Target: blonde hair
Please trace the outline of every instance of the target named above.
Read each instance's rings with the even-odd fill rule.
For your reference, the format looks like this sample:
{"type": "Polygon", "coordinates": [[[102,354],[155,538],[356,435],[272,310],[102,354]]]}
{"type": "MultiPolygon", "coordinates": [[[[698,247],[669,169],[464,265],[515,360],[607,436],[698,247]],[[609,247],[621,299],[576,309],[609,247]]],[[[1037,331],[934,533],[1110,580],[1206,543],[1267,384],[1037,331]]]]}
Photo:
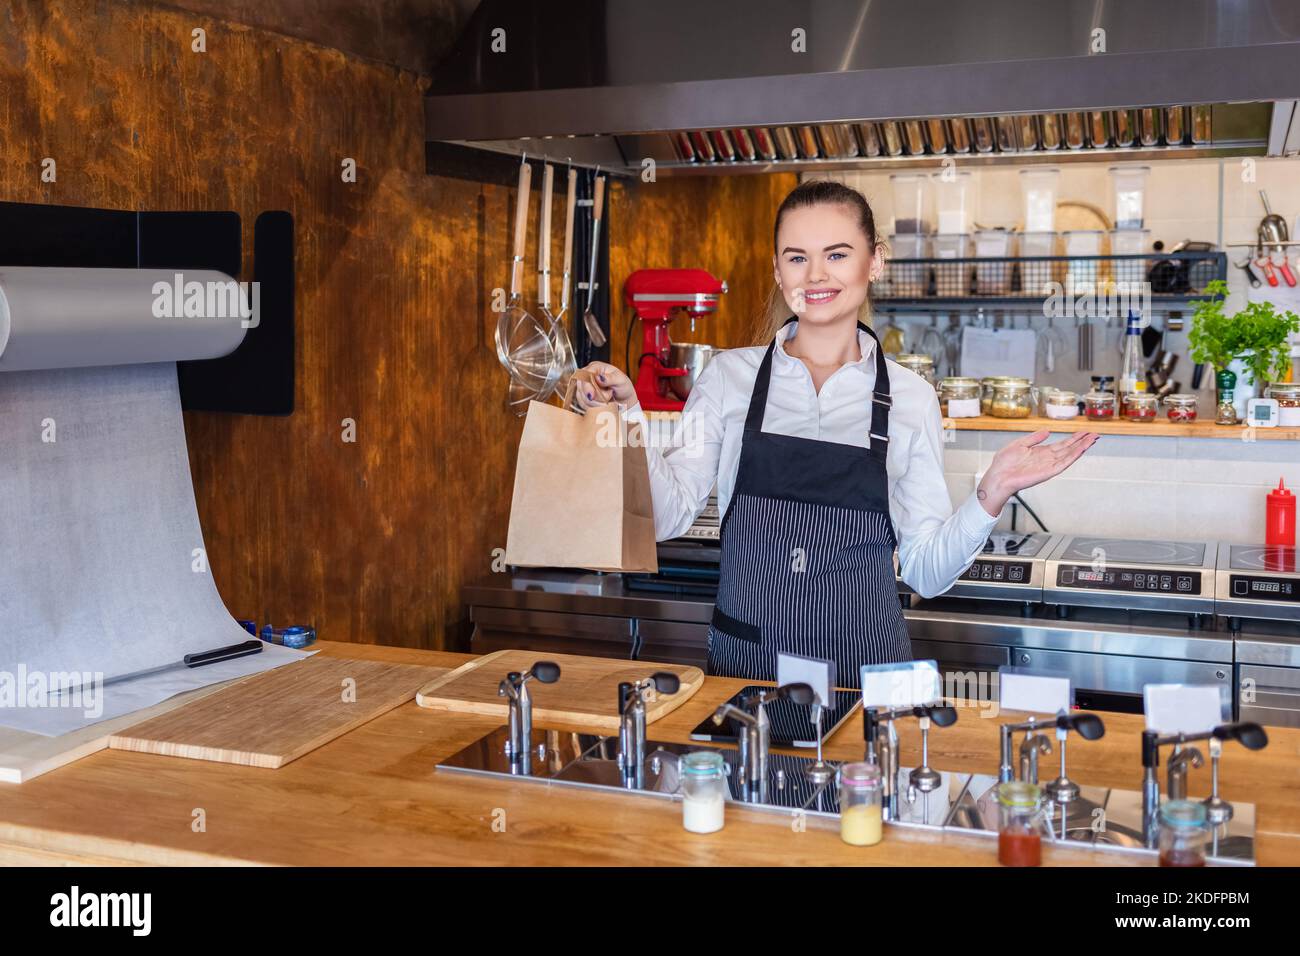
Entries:
{"type": "MultiPolygon", "coordinates": [[[[773,227],[773,249],[775,255],[780,224],[786,213],[797,208],[826,204],[837,204],[849,207],[857,217],[860,228],[871,244],[873,250],[884,248],[885,244],[878,238],[873,213],[868,202],[861,192],[838,181],[817,179],[802,182],[787,195],[778,208],[773,227]]],[[[766,345],[789,317],[790,311],[779,288],[774,281],[754,325],[754,345],[766,345]]],[[[859,311],[858,320],[871,327],[870,290],[859,311]]]]}

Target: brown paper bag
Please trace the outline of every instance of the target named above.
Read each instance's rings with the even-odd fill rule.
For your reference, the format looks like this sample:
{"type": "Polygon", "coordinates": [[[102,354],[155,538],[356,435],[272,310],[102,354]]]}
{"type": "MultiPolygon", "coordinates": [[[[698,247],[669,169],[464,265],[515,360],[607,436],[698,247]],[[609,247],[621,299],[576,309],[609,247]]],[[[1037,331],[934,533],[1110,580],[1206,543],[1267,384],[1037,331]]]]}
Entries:
{"type": "Polygon", "coordinates": [[[519,566],[577,568],[607,571],[657,572],[657,556],[652,499],[643,433],[638,424],[624,426],[615,403],[593,408],[584,415],[559,407],[534,401],[530,403],[519,448],[505,556],[506,563],[519,566]]]}

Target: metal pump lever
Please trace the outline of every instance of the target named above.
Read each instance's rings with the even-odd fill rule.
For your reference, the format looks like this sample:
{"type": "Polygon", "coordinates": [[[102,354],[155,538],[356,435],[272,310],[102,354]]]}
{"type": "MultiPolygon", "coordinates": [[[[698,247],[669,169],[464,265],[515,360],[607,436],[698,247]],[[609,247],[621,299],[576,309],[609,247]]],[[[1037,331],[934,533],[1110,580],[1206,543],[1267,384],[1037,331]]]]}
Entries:
{"type": "Polygon", "coordinates": [[[511,765],[511,772],[526,774],[531,772],[532,701],[527,686],[528,681],[535,679],[542,683],[553,683],[558,680],[561,672],[559,665],[548,661],[537,661],[527,673],[511,672],[499,684],[498,695],[508,699],[508,739],[506,743],[506,753],[511,765]]]}
{"type": "Polygon", "coordinates": [[[644,773],[646,738],[646,718],[645,693],[653,687],[656,691],[666,694],[676,693],[680,686],[679,676],[670,672],[658,672],[641,681],[620,683],[618,689],[618,711],[620,718],[620,749],[618,760],[623,786],[629,789],[642,789],[644,785],[644,773]]]}
{"type": "Polygon", "coordinates": [[[1032,718],[1025,722],[1001,725],[1001,759],[999,769],[999,782],[1009,782],[1016,779],[1016,769],[1012,761],[1012,734],[1025,730],[1026,736],[1019,749],[1020,779],[1029,783],[1038,784],[1038,756],[1052,753],[1050,738],[1036,732],[1054,727],[1059,751],[1059,776],[1043,786],[1050,800],[1059,804],[1069,803],[1079,796],[1079,786],[1068,778],[1066,770],[1066,745],[1069,732],[1074,731],[1086,740],[1100,739],[1105,733],[1104,723],[1097,715],[1085,713],[1069,714],[1063,713],[1044,721],[1032,718]]]}
{"type": "Polygon", "coordinates": [[[909,774],[909,801],[915,796],[913,791],[928,792],[936,788],[941,780],[940,775],[928,767],[928,735],[930,722],[939,727],[948,727],[957,721],[957,712],[954,707],[945,705],[927,705],[914,707],[885,710],[864,710],[865,760],[880,767],[882,779],[882,811],[885,820],[898,820],[898,772],[899,768],[898,741],[895,720],[904,717],[916,717],[922,720],[922,763],[909,774]]]}
{"type": "MultiPolygon", "coordinates": [[[[1161,799],[1158,780],[1159,748],[1165,745],[1179,745],[1208,739],[1212,765],[1212,794],[1204,802],[1207,807],[1207,815],[1216,825],[1232,818],[1232,806],[1220,798],[1218,792],[1218,754],[1224,741],[1236,740],[1249,750],[1259,750],[1268,745],[1268,736],[1263,727],[1253,722],[1236,722],[1217,726],[1210,731],[1197,734],[1175,734],[1162,736],[1156,731],[1144,731],[1142,735],[1143,791],[1143,828],[1147,847],[1155,847],[1158,830],[1158,814],[1161,799]]],[[[1177,780],[1172,765],[1169,771],[1171,789],[1176,785],[1182,793],[1186,792],[1186,763],[1201,766],[1200,754],[1195,747],[1177,752],[1170,762],[1178,761],[1177,780]],[[1182,757],[1193,752],[1195,756],[1182,757]]]]}
{"type": "Polygon", "coordinates": [[[798,704],[811,705],[817,698],[811,686],[805,683],[796,683],[770,689],[742,699],[740,709],[728,702],[719,706],[711,718],[719,726],[729,717],[735,720],[739,727],[739,768],[738,779],[741,801],[764,803],[767,798],[767,766],[770,741],[770,724],[764,705],[776,700],[789,699],[798,704]]]}

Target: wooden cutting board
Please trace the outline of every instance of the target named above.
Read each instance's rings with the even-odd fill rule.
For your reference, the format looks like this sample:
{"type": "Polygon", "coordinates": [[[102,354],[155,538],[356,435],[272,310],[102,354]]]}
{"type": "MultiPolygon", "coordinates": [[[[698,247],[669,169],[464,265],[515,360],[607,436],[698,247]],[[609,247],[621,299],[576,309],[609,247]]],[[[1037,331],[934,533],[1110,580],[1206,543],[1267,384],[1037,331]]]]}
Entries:
{"type": "Polygon", "coordinates": [[[538,660],[554,661],[562,670],[558,681],[548,685],[532,679],[528,685],[533,702],[533,726],[577,726],[604,732],[618,731],[617,691],[619,683],[644,679],[659,671],[676,673],[682,683],[674,695],[659,694],[647,706],[647,723],[664,716],[688,700],[703,685],[704,673],[695,666],[628,661],[517,650],[502,650],[480,657],[424,685],[416,696],[418,705],[435,710],[461,712],[507,719],[507,703],[497,692],[500,683],[510,671],[526,672],[538,660]]]}
{"type": "Polygon", "coordinates": [[[411,699],[418,688],[442,672],[443,668],[319,656],[259,674],[183,707],[114,733],[109,740],[110,748],[270,768],[279,767],[411,699]],[[351,689],[351,701],[344,696],[351,689]]]}

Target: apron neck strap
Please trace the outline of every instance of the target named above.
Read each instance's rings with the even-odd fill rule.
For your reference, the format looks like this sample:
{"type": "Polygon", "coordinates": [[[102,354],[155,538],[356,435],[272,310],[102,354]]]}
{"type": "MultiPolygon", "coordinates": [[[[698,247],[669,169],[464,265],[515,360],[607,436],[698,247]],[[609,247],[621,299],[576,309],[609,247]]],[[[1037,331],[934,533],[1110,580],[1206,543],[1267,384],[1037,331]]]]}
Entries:
{"type": "MultiPolygon", "coordinates": [[[[875,343],[875,354],[876,374],[873,390],[872,413],[870,429],[871,447],[884,449],[888,440],[888,417],[892,402],[886,361],[880,341],[872,329],[859,321],[856,328],[867,333],[875,343]]],[[[776,342],[775,336],[766,351],[758,371],[746,419],[746,429],[761,432],[766,408],[770,379],[771,368],[776,342]]],[[[797,316],[792,316],[783,323],[783,328],[797,321],[797,316]]]]}

